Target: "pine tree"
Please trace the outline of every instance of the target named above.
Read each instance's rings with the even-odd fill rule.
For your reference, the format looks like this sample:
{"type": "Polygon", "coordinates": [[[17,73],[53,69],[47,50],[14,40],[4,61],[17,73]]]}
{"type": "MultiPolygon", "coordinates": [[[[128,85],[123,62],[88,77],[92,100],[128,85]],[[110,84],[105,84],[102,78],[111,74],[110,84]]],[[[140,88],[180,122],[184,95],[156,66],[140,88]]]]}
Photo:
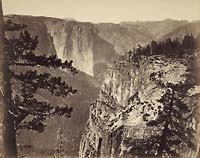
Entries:
{"type": "Polygon", "coordinates": [[[46,126],[45,121],[50,117],[56,115],[61,116],[70,117],[72,112],[73,108],[66,105],[52,105],[48,102],[39,100],[35,97],[35,95],[38,89],[42,89],[46,90],[50,92],[52,96],[59,97],[65,97],[70,94],[75,94],[77,91],[70,86],[58,76],[54,77],[49,73],[45,72],[40,74],[38,71],[41,67],[52,69],[66,69],[70,70],[73,75],[77,73],[77,71],[72,65],[73,61],[67,61],[67,60],[63,62],[54,55],[50,56],[38,56],[33,52],[36,48],[39,41],[37,36],[31,36],[27,29],[27,25],[14,23],[10,20],[7,20],[4,26],[7,33],[13,32],[18,36],[12,37],[7,37],[5,40],[5,46],[6,54],[5,58],[7,62],[8,67],[7,76],[11,77],[7,80],[10,89],[12,84],[11,80],[15,80],[19,84],[21,88],[20,93],[14,94],[11,90],[12,97],[9,103],[9,107],[7,110],[10,117],[14,118],[14,124],[9,127],[14,126],[14,138],[12,143],[16,148],[16,141],[15,134],[16,130],[21,129],[36,130],[34,131],[43,132],[46,126]],[[25,71],[17,73],[13,70],[13,67],[17,67],[20,68],[24,67],[25,71]]]}
{"type": "Polygon", "coordinates": [[[64,151],[64,144],[65,146],[64,141],[64,128],[61,126],[60,126],[58,131],[57,140],[56,149],[54,154],[54,158],[63,158],[65,154],[64,151]]]}
{"type": "MultiPolygon", "coordinates": [[[[162,158],[160,157],[173,158],[177,158],[182,156],[180,153],[184,152],[185,149],[196,150],[195,133],[193,126],[193,120],[197,111],[197,104],[190,106],[182,100],[187,97],[187,91],[191,88],[198,84],[193,74],[188,74],[186,81],[183,83],[175,84],[162,82],[161,77],[162,79],[162,73],[153,73],[150,75],[150,79],[154,82],[159,86],[165,89],[165,92],[158,101],[163,107],[159,106],[158,115],[155,120],[145,120],[145,113],[143,118],[146,123],[148,128],[152,129],[155,133],[145,138],[139,138],[132,140],[126,140],[128,144],[132,146],[131,152],[134,156],[143,157],[141,158],[148,157],[155,157],[162,158]]],[[[196,100],[198,98],[193,98],[196,100]]]]}
{"type": "Polygon", "coordinates": [[[146,53],[148,56],[151,52],[150,45],[148,43],[146,48],[146,50],[147,48],[146,53]]]}
{"type": "Polygon", "coordinates": [[[195,40],[195,48],[199,50],[200,48],[200,34],[198,34],[195,40]]]}
{"type": "Polygon", "coordinates": [[[173,54],[176,56],[181,56],[183,52],[181,51],[183,51],[181,47],[181,44],[178,38],[174,39],[172,42],[173,50],[173,54]]]}
{"type": "Polygon", "coordinates": [[[169,39],[166,39],[165,43],[166,55],[171,56],[173,56],[173,44],[171,38],[167,38],[169,39]]]}
{"type": "Polygon", "coordinates": [[[14,128],[14,120],[13,116],[9,113],[9,109],[10,109],[12,104],[11,99],[11,91],[9,70],[7,57],[7,53],[5,50],[5,43],[6,45],[5,38],[5,25],[3,17],[2,2],[1,0],[0,2],[0,131],[0,157],[10,157],[14,158],[17,157],[16,140],[16,136],[14,128]]]}
{"type": "Polygon", "coordinates": [[[188,147],[194,150],[195,149],[195,145],[193,142],[194,134],[194,130],[189,126],[187,121],[187,117],[191,112],[191,111],[187,105],[179,98],[183,97],[184,96],[178,96],[178,92],[174,86],[169,86],[169,87],[165,93],[159,101],[159,102],[163,104],[163,109],[159,114],[158,118],[156,120],[148,122],[147,126],[154,126],[160,129],[161,129],[161,131],[160,135],[157,135],[156,140],[157,138],[156,146],[157,146],[155,155],[159,157],[164,157],[162,156],[171,157],[180,157],[180,155],[178,149],[183,149],[184,147],[188,147]]]}
{"type": "Polygon", "coordinates": [[[138,46],[136,50],[136,54],[141,54],[142,51],[142,47],[139,43],[138,46]]]}
{"type": "Polygon", "coordinates": [[[185,35],[183,40],[182,43],[182,47],[186,53],[187,54],[193,54],[195,49],[195,40],[192,34],[191,35],[187,34],[188,35],[185,35]]]}
{"type": "Polygon", "coordinates": [[[153,40],[151,43],[151,51],[150,55],[153,55],[158,53],[157,42],[153,40]]]}
{"type": "Polygon", "coordinates": [[[11,68],[12,66],[25,67],[42,67],[58,69],[59,68],[65,69],[69,69],[74,74],[78,72],[72,65],[72,61],[67,61],[63,62],[54,55],[48,57],[44,55],[42,56],[38,56],[34,54],[34,50],[35,50],[39,41],[37,36],[33,37],[31,35],[27,30],[27,26],[23,24],[19,24],[13,23],[9,19],[6,24],[8,31],[21,31],[18,37],[7,39],[6,43],[8,55],[8,59],[10,68],[10,73],[11,77],[21,83],[22,91],[21,89],[22,95],[16,94],[18,95],[13,96],[13,106],[10,112],[15,118],[15,129],[25,129],[23,128],[34,130],[41,132],[45,129],[45,120],[53,115],[64,115],[69,118],[73,108],[70,108],[66,105],[55,105],[53,106],[46,102],[38,101],[34,95],[38,89],[43,89],[47,90],[54,96],[60,96],[64,97],[70,94],[75,94],[77,90],[74,90],[71,86],[67,85],[65,81],[62,81],[61,77],[54,77],[49,73],[39,73],[35,70],[30,69],[20,73],[20,74],[15,73],[11,68]],[[27,122],[24,118],[31,116],[32,119],[27,122]]]}

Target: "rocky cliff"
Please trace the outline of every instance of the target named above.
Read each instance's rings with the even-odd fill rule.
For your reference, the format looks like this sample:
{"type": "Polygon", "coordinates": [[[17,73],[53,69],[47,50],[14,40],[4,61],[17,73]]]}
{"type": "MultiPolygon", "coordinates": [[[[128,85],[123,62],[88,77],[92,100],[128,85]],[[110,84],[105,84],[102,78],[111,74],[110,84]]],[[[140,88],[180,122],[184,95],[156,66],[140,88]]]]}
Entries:
{"type": "Polygon", "coordinates": [[[95,34],[95,28],[90,24],[79,24],[75,22],[71,22],[59,21],[50,21],[46,22],[48,30],[48,31],[53,38],[53,43],[55,47],[57,54],[58,58],[62,59],[64,62],[67,58],[73,60],[74,65],[82,71],[92,76],[93,76],[93,67],[94,63],[93,58],[93,47],[92,49],[93,43],[93,38],[95,34]]]}
{"type": "MultiPolygon", "coordinates": [[[[95,102],[91,105],[89,119],[82,137],[79,154],[79,158],[92,157],[90,158],[99,157],[103,158],[108,157],[132,157],[130,154],[132,147],[128,142],[137,139],[143,139],[154,134],[155,130],[147,126],[147,122],[151,120],[155,120],[158,116],[159,111],[163,109],[163,105],[158,101],[168,88],[162,87],[151,79],[152,74],[162,74],[160,80],[165,85],[169,84],[177,85],[181,84],[184,86],[188,80],[186,76],[190,74],[189,68],[191,63],[185,58],[178,58],[174,59],[161,56],[148,56],[150,57],[140,56],[139,58],[135,58],[134,61],[126,60],[124,59],[119,62],[115,63],[113,67],[108,70],[99,94],[95,102]]],[[[187,105],[190,106],[197,105],[197,99],[196,94],[200,92],[200,87],[195,86],[190,88],[187,92],[186,98],[182,98],[183,100],[187,100],[187,105]]],[[[189,154],[182,157],[188,157],[195,158],[195,152],[188,152],[189,154]]],[[[198,129],[197,122],[196,124],[197,119],[194,118],[193,122],[194,130],[198,129]]]]}
{"type": "Polygon", "coordinates": [[[68,59],[73,60],[74,64],[74,66],[78,68],[80,70],[92,76],[96,73],[98,73],[99,72],[94,71],[96,66],[101,63],[105,65],[106,66],[117,58],[117,56],[111,45],[104,40],[99,37],[97,33],[97,31],[93,24],[89,23],[84,23],[72,21],[50,20],[46,20],[48,21],[45,21],[48,31],[51,35],[53,37],[53,41],[58,57],[64,60],[68,59]]]}

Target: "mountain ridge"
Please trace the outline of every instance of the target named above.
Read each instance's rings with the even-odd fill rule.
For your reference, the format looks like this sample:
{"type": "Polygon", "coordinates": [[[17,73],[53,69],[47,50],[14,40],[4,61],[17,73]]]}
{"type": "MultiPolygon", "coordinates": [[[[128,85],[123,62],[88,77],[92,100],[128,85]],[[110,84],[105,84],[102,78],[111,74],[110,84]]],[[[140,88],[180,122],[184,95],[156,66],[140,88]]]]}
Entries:
{"type": "Polygon", "coordinates": [[[189,23],[176,29],[172,31],[168,34],[166,34],[163,38],[163,39],[170,38],[175,39],[173,38],[178,38],[182,39],[184,36],[184,35],[188,34],[192,34],[195,37],[199,35],[200,35],[200,21],[196,21],[196,22],[189,23]]]}

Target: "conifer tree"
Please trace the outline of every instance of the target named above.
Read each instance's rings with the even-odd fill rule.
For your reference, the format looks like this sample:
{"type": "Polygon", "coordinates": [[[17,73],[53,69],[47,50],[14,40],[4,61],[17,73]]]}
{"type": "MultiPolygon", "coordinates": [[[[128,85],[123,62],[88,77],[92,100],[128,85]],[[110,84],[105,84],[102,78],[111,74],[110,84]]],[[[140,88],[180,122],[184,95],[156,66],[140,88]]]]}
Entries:
{"type": "Polygon", "coordinates": [[[64,151],[64,144],[65,146],[64,139],[64,130],[63,126],[60,126],[58,132],[57,136],[57,140],[56,149],[54,154],[54,158],[63,158],[65,154],[64,151]]]}
{"type": "Polygon", "coordinates": [[[58,76],[55,77],[51,75],[51,73],[44,72],[42,73],[37,71],[42,67],[52,69],[61,69],[70,71],[73,75],[77,73],[77,71],[72,65],[72,61],[67,61],[62,62],[60,58],[59,60],[56,55],[48,56],[43,55],[41,56],[34,54],[34,50],[35,50],[39,41],[37,36],[33,36],[29,33],[26,25],[14,23],[10,20],[8,20],[2,25],[7,35],[4,40],[5,48],[4,59],[7,66],[6,73],[5,73],[7,77],[6,81],[7,89],[10,89],[10,91],[6,90],[5,93],[7,97],[4,98],[6,102],[5,109],[5,116],[4,123],[6,127],[7,132],[5,131],[4,139],[5,149],[5,157],[17,157],[16,144],[16,130],[23,129],[34,130],[38,132],[43,132],[46,126],[45,120],[50,117],[56,115],[61,116],[70,117],[72,112],[73,108],[66,105],[51,105],[48,101],[44,101],[38,100],[35,96],[38,89],[43,89],[50,92],[52,96],[59,97],[65,97],[70,94],[75,94],[77,91],[70,86],[58,76]],[[14,79],[19,86],[20,84],[20,93],[15,94],[11,88],[12,82],[14,79]],[[24,71],[17,73],[14,71],[13,67],[23,68],[24,71]],[[14,32],[14,36],[9,37],[8,35],[14,32]],[[10,98],[9,100],[8,94],[10,94],[10,98]],[[13,131],[9,129],[13,129],[13,131]]]}
{"type": "Polygon", "coordinates": [[[195,40],[195,48],[199,50],[200,48],[200,34],[198,34],[195,40]]]}
{"type": "Polygon", "coordinates": [[[149,55],[153,55],[158,53],[157,44],[157,42],[153,40],[151,43],[151,54],[149,55]]]}
{"type": "Polygon", "coordinates": [[[71,86],[67,85],[65,81],[62,81],[62,77],[55,77],[48,73],[38,73],[37,70],[33,70],[30,68],[44,67],[49,68],[60,69],[68,69],[74,74],[78,72],[72,65],[72,61],[67,61],[63,62],[54,55],[48,57],[44,55],[42,56],[38,56],[34,54],[34,50],[35,50],[39,41],[37,36],[31,36],[27,29],[27,26],[23,24],[18,24],[14,23],[10,20],[7,20],[6,27],[8,32],[12,31],[16,32],[20,32],[18,37],[11,38],[7,38],[6,43],[7,52],[8,56],[7,56],[9,63],[10,69],[9,69],[11,77],[16,80],[21,84],[21,94],[13,95],[13,106],[11,110],[10,108],[10,113],[12,113],[15,119],[15,129],[28,129],[35,130],[39,132],[43,131],[45,127],[45,120],[53,115],[64,115],[69,118],[73,109],[65,105],[51,105],[47,102],[37,100],[34,95],[38,89],[44,89],[50,92],[54,96],[58,97],[60,96],[64,97],[70,94],[74,94],[78,90],[74,90],[71,86]],[[25,72],[17,73],[11,69],[12,66],[24,67],[29,68],[25,72]],[[24,119],[29,116],[32,119],[28,121],[24,119]]]}
{"type": "MultiPolygon", "coordinates": [[[[184,98],[187,98],[187,93],[190,88],[194,87],[197,83],[194,76],[189,73],[186,80],[184,83],[171,84],[173,83],[164,83],[161,79],[163,74],[159,72],[157,73],[152,73],[149,78],[159,86],[165,89],[165,92],[158,101],[161,103],[162,107],[160,106],[158,111],[158,115],[156,119],[148,121],[143,117],[147,125],[147,127],[152,129],[155,133],[145,138],[139,138],[132,140],[126,140],[131,147],[132,147],[131,152],[134,156],[137,156],[142,158],[146,157],[171,158],[177,158],[182,157],[181,153],[189,149],[195,151],[196,149],[195,135],[195,131],[193,121],[197,112],[198,107],[197,103],[189,106],[185,101],[184,103],[184,98]],[[192,79],[188,78],[192,76],[192,79]]],[[[198,94],[194,96],[194,100],[197,100],[198,94]]]]}
{"type": "Polygon", "coordinates": [[[176,88],[176,87],[171,85],[159,101],[159,102],[163,104],[163,109],[159,114],[158,118],[156,120],[148,122],[147,126],[154,126],[160,129],[161,131],[159,135],[154,136],[156,141],[155,142],[154,147],[156,144],[156,151],[155,155],[159,157],[181,157],[178,150],[183,148],[188,147],[194,150],[195,148],[195,144],[193,143],[194,135],[194,131],[192,127],[191,128],[187,120],[188,118],[191,113],[191,109],[180,99],[184,96],[178,96],[184,94],[177,94],[179,93],[176,88]]]}
{"type": "Polygon", "coordinates": [[[9,109],[10,109],[12,105],[11,96],[11,92],[10,79],[8,63],[7,57],[7,53],[5,50],[5,43],[6,45],[5,36],[5,25],[3,16],[2,1],[0,0],[0,157],[10,157],[14,158],[17,157],[16,138],[16,136],[14,126],[14,120],[13,116],[9,113],[9,109]]]}
{"type": "Polygon", "coordinates": [[[192,34],[189,35],[188,33],[186,36],[185,34],[183,41],[182,42],[182,46],[184,50],[185,50],[187,54],[193,54],[195,49],[195,40],[192,34]]]}

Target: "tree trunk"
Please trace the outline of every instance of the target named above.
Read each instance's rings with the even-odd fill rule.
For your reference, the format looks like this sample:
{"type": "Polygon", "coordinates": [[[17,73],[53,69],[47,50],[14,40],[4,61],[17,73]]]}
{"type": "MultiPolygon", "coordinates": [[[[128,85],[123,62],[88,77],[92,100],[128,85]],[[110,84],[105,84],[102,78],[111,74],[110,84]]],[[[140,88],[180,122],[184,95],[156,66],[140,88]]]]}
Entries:
{"type": "Polygon", "coordinates": [[[170,125],[169,118],[173,117],[170,115],[172,115],[172,111],[174,98],[174,93],[175,93],[173,88],[171,88],[172,90],[172,94],[171,99],[169,105],[169,111],[166,118],[164,119],[166,119],[165,122],[164,128],[162,132],[162,134],[160,138],[160,142],[157,155],[159,158],[162,157],[164,150],[165,148],[166,150],[167,144],[166,146],[167,142],[167,132],[169,129],[169,123],[170,125]]]}
{"type": "Polygon", "coordinates": [[[3,15],[2,4],[2,0],[0,0],[0,157],[10,158],[12,157],[13,158],[17,157],[16,140],[16,135],[14,127],[14,119],[10,112],[11,110],[12,105],[11,96],[11,86],[10,82],[9,69],[6,58],[6,51],[4,50],[5,44],[4,46],[5,41],[4,24],[3,15]]]}

